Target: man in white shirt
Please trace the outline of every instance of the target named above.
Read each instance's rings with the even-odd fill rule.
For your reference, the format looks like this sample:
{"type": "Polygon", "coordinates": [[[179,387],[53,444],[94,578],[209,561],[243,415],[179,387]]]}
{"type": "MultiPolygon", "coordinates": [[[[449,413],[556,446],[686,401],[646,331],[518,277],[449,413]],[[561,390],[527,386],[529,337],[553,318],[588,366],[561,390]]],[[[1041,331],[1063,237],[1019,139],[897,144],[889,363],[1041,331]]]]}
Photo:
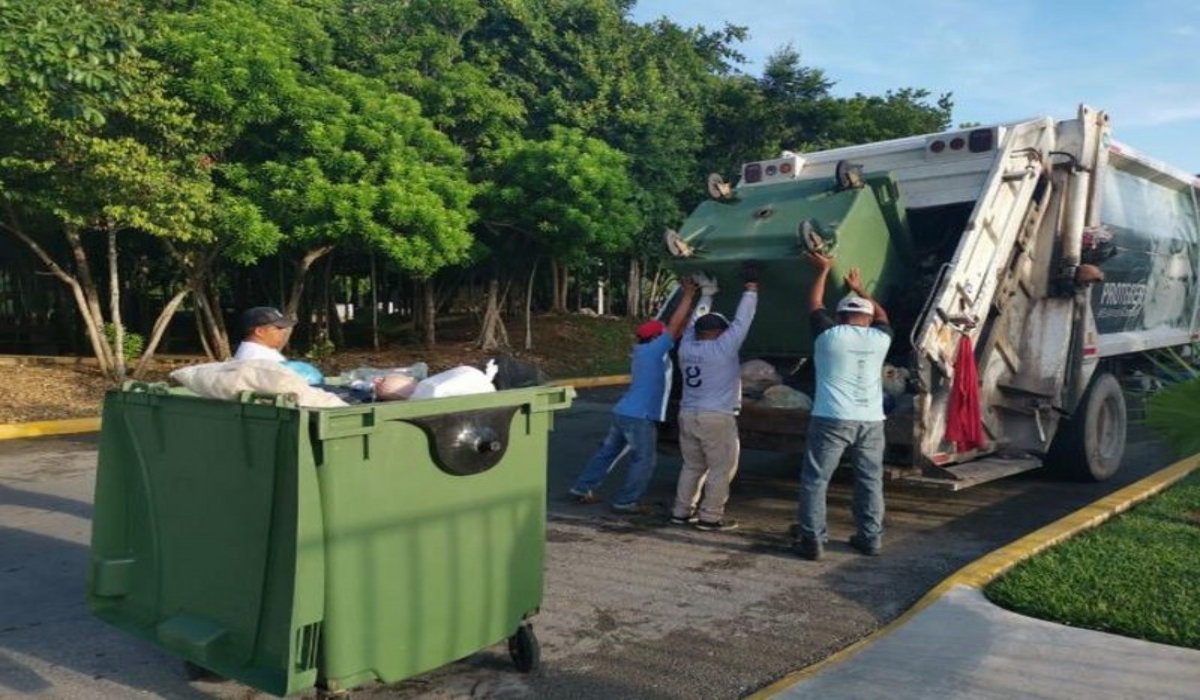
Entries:
{"type": "Polygon", "coordinates": [[[288,343],[292,327],[297,323],[274,307],[255,307],[245,311],[241,317],[241,323],[244,333],[243,339],[232,359],[237,360],[266,359],[282,362],[287,359],[280,351],[288,343]]]}

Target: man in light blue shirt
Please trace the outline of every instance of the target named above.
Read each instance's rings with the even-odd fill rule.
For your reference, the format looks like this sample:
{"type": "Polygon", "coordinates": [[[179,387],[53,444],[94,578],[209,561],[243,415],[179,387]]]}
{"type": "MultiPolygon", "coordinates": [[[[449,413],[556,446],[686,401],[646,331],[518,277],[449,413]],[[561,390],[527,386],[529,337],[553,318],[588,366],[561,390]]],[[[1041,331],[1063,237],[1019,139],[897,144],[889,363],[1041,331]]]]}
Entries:
{"type": "Polygon", "coordinates": [[[681,297],[668,325],[655,318],[642,324],[635,330],[638,341],[632,348],[630,386],[614,407],[612,424],[602,444],[568,491],[576,501],[585,504],[599,502],[595,491],[625,454],[632,454],[623,487],[612,502],[611,509],[619,513],[640,513],[644,510],[639,501],[646,489],[656,467],[657,449],[657,423],[664,420],[671,387],[672,364],[669,355],[691,311],[697,288],[693,280],[688,277],[682,281],[681,297]]]}
{"type": "Polygon", "coordinates": [[[795,550],[804,559],[819,560],[828,537],[826,513],[827,484],[845,452],[849,454],[855,478],[852,508],[856,532],[850,539],[851,546],[869,557],[880,553],[884,507],[882,476],[885,442],[882,379],[882,368],[893,336],[885,309],[867,294],[857,269],[851,267],[844,281],[852,293],[838,303],[836,321],[824,307],[824,290],[835,258],[811,251],[805,255],[817,271],[809,295],[810,320],[813,328],[816,393],[806,439],[806,448],[800,476],[799,525],[795,550]]]}

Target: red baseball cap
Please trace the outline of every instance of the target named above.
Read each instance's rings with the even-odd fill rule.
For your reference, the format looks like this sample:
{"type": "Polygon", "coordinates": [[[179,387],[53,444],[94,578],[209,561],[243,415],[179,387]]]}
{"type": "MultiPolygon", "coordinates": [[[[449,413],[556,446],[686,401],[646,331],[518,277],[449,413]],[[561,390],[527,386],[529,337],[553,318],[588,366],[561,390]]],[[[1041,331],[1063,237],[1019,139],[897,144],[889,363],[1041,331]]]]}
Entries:
{"type": "Polygon", "coordinates": [[[666,329],[665,325],[661,320],[653,319],[642,323],[636,330],[636,334],[639,339],[646,340],[652,339],[662,334],[666,329]]]}

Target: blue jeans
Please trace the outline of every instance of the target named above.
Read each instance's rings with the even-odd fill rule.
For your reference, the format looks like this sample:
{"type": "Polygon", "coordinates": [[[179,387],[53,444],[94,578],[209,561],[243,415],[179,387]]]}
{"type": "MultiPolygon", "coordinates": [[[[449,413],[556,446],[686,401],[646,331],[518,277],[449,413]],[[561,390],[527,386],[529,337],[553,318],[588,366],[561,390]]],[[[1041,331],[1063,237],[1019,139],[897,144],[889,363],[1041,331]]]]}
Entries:
{"type": "Polygon", "coordinates": [[[646,490],[656,466],[657,456],[657,425],[655,421],[643,418],[635,418],[614,414],[611,427],[603,443],[571,487],[572,492],[585,493],[595,490],[604,480],[626,453],[632,453],[624,485],[613,501],[613,506],[622,507],[635,505],[646,490]]]}
{"type": "Polygon", "coordinates": [[[880,421],[867,422],[813,417],[808,426],[806,451],[801,469],[798,517],[800,538],[824,542],[828,540],[826,502],[828,483],[844,453],[848,455],[854,472],[852,511],[858,537],[868,545],[877,546],[881,544],[884,503],[882,478],[885,441],[884,423],[880,421]]]}

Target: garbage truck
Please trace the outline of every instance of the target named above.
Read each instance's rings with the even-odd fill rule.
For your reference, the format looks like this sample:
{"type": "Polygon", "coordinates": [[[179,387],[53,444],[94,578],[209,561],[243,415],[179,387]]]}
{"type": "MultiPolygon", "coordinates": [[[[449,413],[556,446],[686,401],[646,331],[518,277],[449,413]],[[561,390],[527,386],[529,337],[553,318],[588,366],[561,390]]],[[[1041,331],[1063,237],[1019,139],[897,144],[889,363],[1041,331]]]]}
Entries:
{"type": "MultiPolygon", "coordinates": [[[[711,308],[730,315],[738,302],[741,264],[753,258],[761,270],[758,312],[742,350],[743,358],[768,361],[784,384],[811,395],[813,379],[806,294],[814,275],[801,254],[813,250],[836,256],[825,299],[834,301],[846,292],[839,282],[851,267],[858,268],[869,292],[887,308],[895,333],[890,353],[886,427],[888,475],[912,483],[955,490],[1046,465],[1093,481],[1111,478],[1122,462],[1129,414],[1124,389],[1153,383],[1163,356],[1190,363],[1199,336],[1196,275],[1200,265],[1200,177],[1141,154],[1112,138],[1108,114],[1084,105],[1073,119],[1037,118],[808,153],[783,152],[777,157],[743,164],[735,184],[710,175],[707,198],[666,239],[670,267],[679,275],[705,274],[719,289],[711,308]],[[954,391],[968,388],[977,405],[983,444],[946,439],[954,391]],[[961,386],[971,367],[978,376],[972,387],[961,386]]],[[[746,396],[738,419],[743,448],[802,452],[809,413],[804,406],[782,407],[746,396]]]]}

